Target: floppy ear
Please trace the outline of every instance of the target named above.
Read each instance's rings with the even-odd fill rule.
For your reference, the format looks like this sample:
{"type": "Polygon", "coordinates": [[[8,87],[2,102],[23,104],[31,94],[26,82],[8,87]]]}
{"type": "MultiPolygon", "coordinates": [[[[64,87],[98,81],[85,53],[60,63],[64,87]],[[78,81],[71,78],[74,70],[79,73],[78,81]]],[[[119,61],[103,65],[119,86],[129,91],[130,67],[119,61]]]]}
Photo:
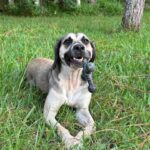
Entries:
{"type": "Polygon", "coordinates": [[[96,48],[94,43],[92,42],[90,42],[92,47],[92,57],[90,61],[90,62],[94,62],[96,55],[96,48]]]}
{"type": "Polygon", "coordinates": [[[55,49],[54,47],[54,52],[55,56],[53,66],[52,64],[52,69],[54,69],[58,68],[59,72],[60,71],[61,65],[61,60],[59,56],[59,53],[61,44],[62,38],[59,40],[58,41],[56,44],[55,49]]]}

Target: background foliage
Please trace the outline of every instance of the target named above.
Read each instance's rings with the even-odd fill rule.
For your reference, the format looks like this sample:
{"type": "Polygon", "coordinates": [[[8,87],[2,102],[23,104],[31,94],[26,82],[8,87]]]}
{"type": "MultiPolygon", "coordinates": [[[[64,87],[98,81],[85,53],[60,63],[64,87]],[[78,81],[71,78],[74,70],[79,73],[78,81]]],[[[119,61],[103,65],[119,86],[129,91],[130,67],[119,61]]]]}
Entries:
{"type": "Polygon", "coordinates": [[[30,16],[45,15],[49,16],[54,15],[62,15],[62,13],[74,14],[75,15],[79,14],[86,15],[98,15],[101,13],[107,14],[110,15],[117,15],[122,13],[123,7],[121,2],[116,0],[98,0],[95,5],[94,3],[93,5],[88,2],[88,0],[83,0],[81,4],[81,8],[76,5],[76,0],[64,0],[62,4],[59,0],[53,1],[49,0],[45,1],[44,2],[40,7],[35,5],[33,2],[33,0],[17,0],[17,2],[13,5],[6,5],[5,11],[4,12],[9,14],[16,15],[28,15],[30,16]]]}
{"type": "MultiPolygon", "coordinates": [[[[93,4],[89,3],[89,0],[81,0],[81,5],[79,8],[76,4],[76,0],[41,0],[40,6],[36,6],[34,3],[34,0],[14,0],[15,4],[13,5],[8,5],[8,4],[7,0],[3,0],[1,1],[0,2],[0,10],[4,13],[11,15],[15,15],[32,16],[40,16],[42,15],[47,16],[51,16],[55,15],[59,16],[63,14],[80,15],[98,15],[102,13],[106,15],[121,15],[123,11],[124,7],[124,0],[97,0],[95,4],[93,4]]],[[[145,5],[145,10],[150,10],[150,1],[148,0],[146,0],[145,5]]]]}

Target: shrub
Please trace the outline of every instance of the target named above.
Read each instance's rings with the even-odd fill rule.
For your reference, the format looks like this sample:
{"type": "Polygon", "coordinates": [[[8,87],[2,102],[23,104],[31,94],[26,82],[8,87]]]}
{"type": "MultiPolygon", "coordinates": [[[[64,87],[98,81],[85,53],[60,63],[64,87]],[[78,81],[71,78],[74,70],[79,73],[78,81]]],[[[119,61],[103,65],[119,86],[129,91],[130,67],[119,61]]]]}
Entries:
{"type": "Polygon", "coordinates": [[[41,15],[43,14],[44,16],[47,12],[47,9],[44,7],[40,7],[35,5],[32,0],[18,0],[18,2],[13,5],[9,5],[6,7],[6,11],[8,14],[17,15],[30,16],[34,16],[41,15]]]}
{"type": "Polygon", "coordinates": [[[77,0],[64,0],[64,4],[62,8],[64,10],[68,10],[66,11],[71,10],[75,10],[77,8],[76,1],[77,0]]]}
{"type": "Polygon", "coordinates": [[[21,0],[20,1],[20,2],[16,4],[18,8],[18,13],[21,15],[32,15],[36,13],[34,12],[38,10],[37,9],[36,7],[31,0],[25,0],[27,1],[21,0]]]}
{"type": "Polygon", "coordinates": [[[30,16],[45,15],[52,15],[56,14],[58,15],[62,15],[62,13],[74,14],[77,15],[81,14],[86,15],[97,15],[102,13],[108,15],[117,15],[122,13],[123,9],[123,7],[120,1],[116,0],[97,0],[96,4],[92,5],[88,3],[88,0],[83,0],[81,4],[81,7],[77,7],[76,2],[76,0],[55,0],[55,2],[51,0],[45,0],[45,4],[44,4],[41,6],[36,6],[33,2],[33,0],[17,0],[18,2],[14,5],[9,6],[7,7],[7,11],[9,14],[18,15],[26,15],[30,16]]]}
{"type": "Polygon", "coordinates": [[[102,13],[108,15],[118,15],[122,13],[123,9],[123,7],[121,3],[116,0],[99,0],[99,1],[97,0],[97,3],[94,5],[93,5],[86,3],[86,1],[83,2],[85,3],[83,3],[81,8],[78,9],[78,13],[82,14],[97,15],[102,13]]]}
{"type": "Polygon", "coordinates": [[[18,13],[18,9],[17,5],[9,5],[5,7],[4,11],[8,14],[17,15],[18,13]]]}

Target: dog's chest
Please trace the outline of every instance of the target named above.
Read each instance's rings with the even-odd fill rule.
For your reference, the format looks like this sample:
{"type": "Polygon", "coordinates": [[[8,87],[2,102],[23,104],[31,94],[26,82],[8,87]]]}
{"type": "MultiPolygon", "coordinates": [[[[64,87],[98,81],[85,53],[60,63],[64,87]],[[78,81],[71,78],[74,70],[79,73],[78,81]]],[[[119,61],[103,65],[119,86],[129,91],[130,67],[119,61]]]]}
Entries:
{"type": "Polygon", "coordinates": [[[88,89],[88,84],[84,81],[81,79],[81,76],[82,70],[78,70],[80,71],[71,72],[67,74],[67,72],[65,72],[59,76],[60,80],[60,86],[63,92],[64,97],[65,99],[65,103],[70,106],[75,107],[77,107],[83,105],[83,103],[86,103],[86,99],[89,100],[91,96],[91,94],[89,94],[88,89]],[[63,75],[65,74],[66,76],[63,75]]]}
{"type": "Polygon", "coordinates": [[[81,89],[82,91],[81,80],[67,80],[69,81],[65,81],[65,90],[66,96],[69,101],[73,101],[75,99],[79,96],[81,89]]]}
{"type": "Polygon", "coordinates": [[[77,107],[82,107],[84,104],[85,103],[90,100],[91,95],[88,91],[87,86],[89,85],[85,84],[84,85],[80,85],[76,88],[71,90],[67,90],[66,93],[66,104],[72,107],[79,108],[77,107]]]}
{"type": "Polygon", "coordinates": [[[81,103],[84,92],[84,91],[80,86],[80,88],[69,91],[67,91],[66,95],[67,97],[66,102],[69,106],[76,107],[81,103]]]}

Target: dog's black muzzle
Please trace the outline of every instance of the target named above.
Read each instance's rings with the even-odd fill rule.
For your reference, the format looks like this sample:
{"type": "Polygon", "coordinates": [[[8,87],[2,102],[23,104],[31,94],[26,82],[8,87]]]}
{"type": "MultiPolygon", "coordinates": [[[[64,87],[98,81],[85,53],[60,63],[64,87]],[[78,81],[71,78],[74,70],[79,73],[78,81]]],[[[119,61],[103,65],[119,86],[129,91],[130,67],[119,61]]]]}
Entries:
{"type": "Polygon", "coordinates": [[[82,68],[82,65],[83,59],[88,59],[86,60],[90,59],[91,54],[90,53],[90,52],[85,49],[85,46],[78,42],[74,43],[72,44],[74,45],[72,45],[67,53],[65,53],[64,57],[66,62],[69,66],[72,65],[76,67],[82,68]]]}
{"type": "Polygon", "coordinates": [[[72,57],[75,58],[79,59],[84,58],[89,59],[90,57],[90,52],[85,50],[84,44],[83,46],[81,43],[77,43],[73,44],[73,46],[71,48],[72,57]]]}
{"type": "Polygon", "coordinates": [[[76,43],[76,45],[75,43],[71,49],[71,52],[73,57],[79,59],[83,57],[84,57],[85,53],[85,48],[82,44],[78,43],[76,43]]]}

